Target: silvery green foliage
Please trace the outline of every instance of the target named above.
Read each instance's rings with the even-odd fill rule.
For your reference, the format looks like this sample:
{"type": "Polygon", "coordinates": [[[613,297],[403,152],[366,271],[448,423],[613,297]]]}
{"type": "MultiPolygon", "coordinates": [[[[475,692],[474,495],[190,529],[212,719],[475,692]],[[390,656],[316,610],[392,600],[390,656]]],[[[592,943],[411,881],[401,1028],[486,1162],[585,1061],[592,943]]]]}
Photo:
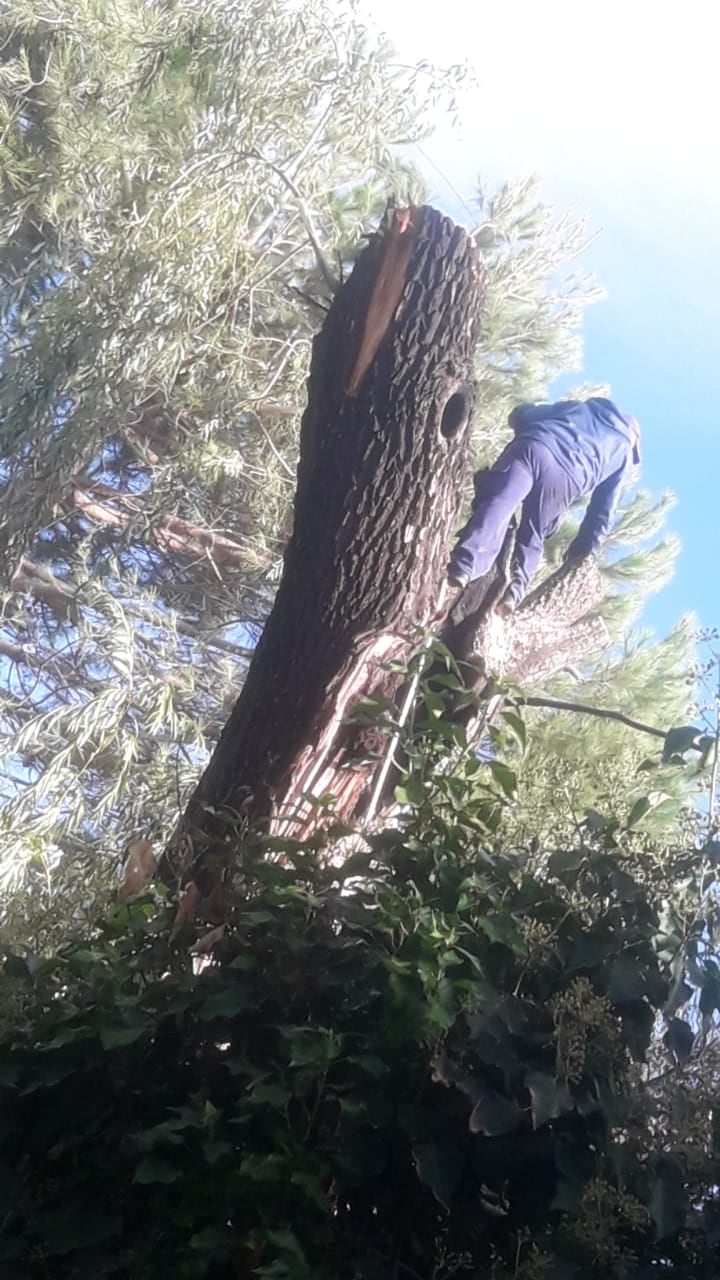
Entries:
{"type": "MultiPolygon", "coordinates": [[[[0,714],[4,740],[0,864],[5,911],[14,922],[87,910],[133,834],[171,829],[239,691],[250,652],[272,599],[290,518],[299,425],[310,346],[329,298],[372,228],[388,194],[421,200],[423,183],[398,157],[398,147],[427,130],[430,109],[451,98],[460,73],[406,68],[385,45],[371,42],[350,6],[258,0],[120,0],[110,8],[82,0],[7,0],[0,17],[0,553],[4,567],[0,644],[0,714]]],[[[578,365],[582,307],[596,295],[590,281],[564,273],[587,240],[584,224],[544,209],[529,183],[479,198],[477,234],[491,273],[480,365],[479,450],[498,449],[511,403],[541,394],[557,372],[578,365]]],[[[663,508],[630,508],[635,542],[662,524],[663,508]]],[[[634,602],[626,593],[618,606],[618,635],[634,602]]],[[[648,559],[642,554],[632,572],[647,586],[648,559]]],[[[655,579],[667,570],[667,549],[656,552],[655,579]]]]}

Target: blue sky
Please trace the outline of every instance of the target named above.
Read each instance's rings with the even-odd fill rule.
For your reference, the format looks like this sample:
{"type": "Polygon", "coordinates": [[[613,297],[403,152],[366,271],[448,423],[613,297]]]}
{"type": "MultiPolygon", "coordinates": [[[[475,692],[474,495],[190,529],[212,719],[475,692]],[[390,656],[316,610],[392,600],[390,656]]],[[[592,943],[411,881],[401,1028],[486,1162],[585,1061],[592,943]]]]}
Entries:
{"type": "Polygon", "coordinates": [[[584,257],[583,265],[596,272],[608,298],[587,312],[584,378],[612,386],[616,400],[640,419],[644,433],[643,486],[657,493],[671,487],[678,500],[669,525],[683,543],[674,580],[649,603],[644,621],[663,633],[685,612],[696,611],[705,626],[720,623],[715,584],[720,550],[720,521],[715,515],[720,468],[720,431],[715,417],[720,403],[720,163],[717,140],[720,113],[714,7],[705,0],[686,0],[681,11],[644,0],[606,0],[600,5],[557,0],[504,0],[500,3],[461,3],[441,9],[425,0],[395,0],[391,6],[369,0],[363,5],[407,60],[429,59],[441,64],[469,61],[476,83],[460,97],[459,130],[443,120],[417,160],[426,171],[435,202],[462,221],[468,217],[456,193],[469,198],[479,173],[493,181],[538,174],[548,203],[576,206],[601,233],[584,257]]]}

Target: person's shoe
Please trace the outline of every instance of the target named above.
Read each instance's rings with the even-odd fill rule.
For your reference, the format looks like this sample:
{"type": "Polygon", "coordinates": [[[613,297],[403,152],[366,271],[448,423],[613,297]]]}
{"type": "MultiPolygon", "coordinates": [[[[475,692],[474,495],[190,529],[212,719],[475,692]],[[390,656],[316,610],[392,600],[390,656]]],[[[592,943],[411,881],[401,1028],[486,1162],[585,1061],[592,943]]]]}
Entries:
{"type": "Polygon", "coordinates": [[[451,571],[448,574],[447,581],[452,588],[463,589],[467,586],[470,580],[468,574],[458,571],[451,571]]]}
{"type": "Polygon", "coordinates": [[[516,606],[514,602],[506,599],[501,601],[496,607],[496,614],[504,620],[509,619],[514,613],[516,606]]]}

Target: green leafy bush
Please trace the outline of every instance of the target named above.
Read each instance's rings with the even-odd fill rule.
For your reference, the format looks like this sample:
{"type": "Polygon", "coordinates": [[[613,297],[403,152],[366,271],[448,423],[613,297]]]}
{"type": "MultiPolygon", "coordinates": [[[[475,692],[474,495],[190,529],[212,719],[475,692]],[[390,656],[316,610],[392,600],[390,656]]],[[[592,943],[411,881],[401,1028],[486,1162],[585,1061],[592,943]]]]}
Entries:
{"type": "Polygon", "coordinates": [[[634,1277],[715,1275],[719,1223],[713,1187],[718,1180],[715,1129],[697,1112],[698,1141],[674,1140],[664,1095],[644,1064],[660,1012],[687,999],[686,964],[704,924],[675,938],[662,902],[671,873],[627,823],[583,822],[575,846],[542,851],[502,850],[499,819],[515,788],[510,764],[491,768],[464,750],[452,770],[413,766],[402,791],[405,805],[397,828],[372,837],[335,867],[318,841],[285,845],[238,871],[227,925],[199,942],[193,926],[170,941],[170,911],[160,898],[138,899],[49,960],[6,956],[0,1050],[0,1258],[3,1277],[268,1277],[371,1280],[399,1277],[634,1277]]]}

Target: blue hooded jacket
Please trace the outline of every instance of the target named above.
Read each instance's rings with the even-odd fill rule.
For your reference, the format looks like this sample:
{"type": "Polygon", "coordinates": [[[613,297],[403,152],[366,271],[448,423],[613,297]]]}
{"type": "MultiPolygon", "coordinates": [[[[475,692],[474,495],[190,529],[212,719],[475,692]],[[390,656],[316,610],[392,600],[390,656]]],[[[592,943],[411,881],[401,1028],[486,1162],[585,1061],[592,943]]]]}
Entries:
{"type": "Polygon", "coordinates": [[[516,436],[541,442],[570,478],[578,499],[593,494],[573,547],[582,554],[595,550],[609,529],[623,483],[634,462],[640,461],[637,437],[625,417],[613,402],[606,398],[596,397],[585,401],[566,401],[553,404],[521,404],[510,413],[509,423],[516,436]]]}

